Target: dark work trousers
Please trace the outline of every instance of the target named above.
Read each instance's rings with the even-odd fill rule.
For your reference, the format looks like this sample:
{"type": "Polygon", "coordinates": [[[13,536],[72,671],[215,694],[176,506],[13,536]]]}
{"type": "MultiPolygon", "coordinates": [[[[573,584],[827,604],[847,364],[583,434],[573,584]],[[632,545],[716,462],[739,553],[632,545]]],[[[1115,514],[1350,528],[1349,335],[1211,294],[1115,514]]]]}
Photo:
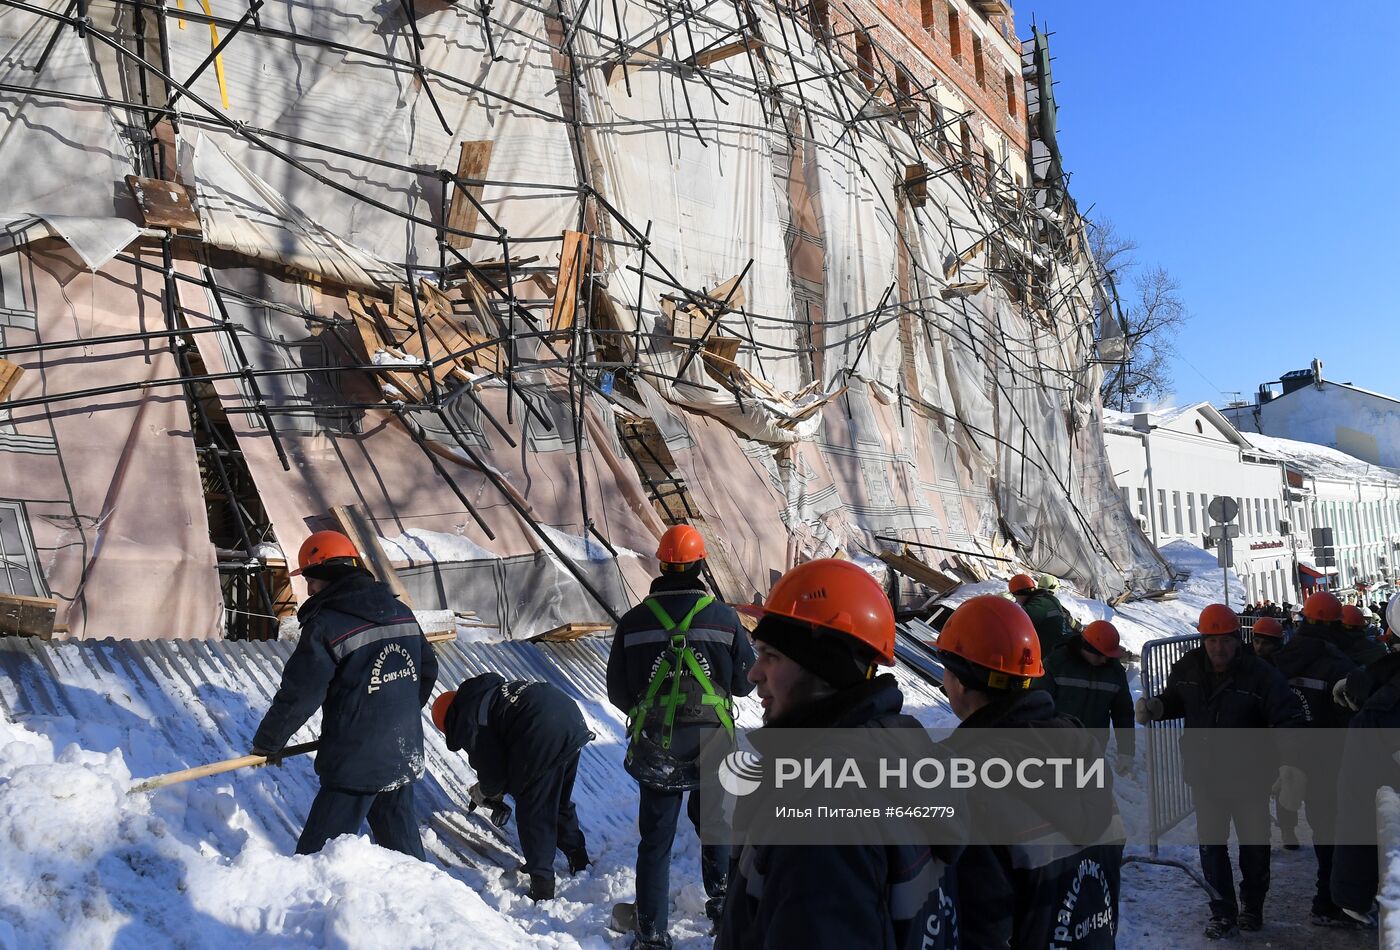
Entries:
{"type": "Polygon", "coordinates": [[[1322,774],[1309,774],[1305,797],[1306,819],[1311,829],[1318,869],[1315,894],[1312,904],[1312,914],[1335,914],[1339,909],[1331,898],[1330,885],[1337,804],[1335,784],[1322,774]]]}
{"type": "Polygon", "coordinates": [[[523,869],[532,876],[554,878],[554,854],[557,849],[568,855],[586,852],[586,842],[580,827],[572,797],[580,755],[576,752],[566,760],[527,784],[526,788],[514,795],[517,828],[525,860],[523,869]]]}
{"type": "Polygon", "coordinates": [[[421,860],[425,858],[414,805],[414,783],[410,782],[393,790],[375,793],[360,793],[322,786],[313,802],[296,849],[297,855],[318,853],[331,838],[346,834],[359,834],[367,819],[373,839],[379,846],[413,856],[421,860]]]}
{"type": "Polygon", "coordinates": [[[1296,838],[1296,831],[1298,820],[1298,812],[1290,810],[1281,805],[1275,797],[1276,822],[1282,832],[1286,834],[1292,833],[1296,838]]]}
{"type": "Polygon", "coordinates": [[[1209,902],[1212,916],[1236,917],[1239,911],[1229,853],[1230,828],[1233,823],[1237,837],[1243,843],[1239,844],[1239,866],[1242,878],[1238,898],[1246,910],[1261,912],[1270,883],[1271,824],[1268,806],[1269,796],[1266,788],[1262,793],[1245,797],[1217,797],[1194,794],[1201,866],[1206,880],[1221,896],[1209,902]]]}
{"type": "MultiPolygon", "coordinates": [[[[687,814],[698,835],[701,827],[700,796],[696,791],[682,792],[660,790],[640,784],[639,823],[640,836],[636,869],[636,913],[639,934],[660,936],[668,931],[670,860],[683,797],[688,795],[687,814]]],[[[710,845],[701,847],[701,872],[707,898],[722,898],[726,890],[731,849],[726,845],[710,845]]],[[[722,801],[718,796],[711,794],[708,799],[722,801]]]]}

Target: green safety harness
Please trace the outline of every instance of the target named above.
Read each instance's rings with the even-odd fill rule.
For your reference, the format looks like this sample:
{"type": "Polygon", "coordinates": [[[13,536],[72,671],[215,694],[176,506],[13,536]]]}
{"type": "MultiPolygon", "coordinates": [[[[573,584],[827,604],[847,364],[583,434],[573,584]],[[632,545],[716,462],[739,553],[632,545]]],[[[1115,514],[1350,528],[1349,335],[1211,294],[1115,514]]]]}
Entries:
{"type": "Polygon", "coordinates": [[[630,738],[634,744],[641,735],[649,713],[658,702],[664,709],[663,732],[660,741],[662,749],[669,749],[677,713],[687,698],[680,689],[686,672],[693,677],[702,692],[701,705],[712,708],[729,737],[733,739],[734,727],[729,698],[718,693],[687,641],[686,634],[695,616],[714,601],[714,596],[703,595],[677,624],[653,597],[643,601],[670,637],[668,654],[663,655],[645,693],[628,715],[632,724],[630,738]],[[657,698],[669,676],[671,683],[667,696],[657,698]]]}

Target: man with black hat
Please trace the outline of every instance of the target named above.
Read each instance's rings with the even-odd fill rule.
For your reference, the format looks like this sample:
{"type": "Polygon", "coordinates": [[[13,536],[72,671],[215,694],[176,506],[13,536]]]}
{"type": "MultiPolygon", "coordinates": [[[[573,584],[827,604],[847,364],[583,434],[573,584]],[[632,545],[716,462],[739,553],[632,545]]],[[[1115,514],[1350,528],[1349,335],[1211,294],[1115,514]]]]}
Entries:
{"type": "Polygon", "coordinates": [[[301,636],[284,670],[281,684],[254,737],[251,753],[273,758],[318,707],[322,709],[322,733],[314,766],[322,782],[295,850],[300,854],[317,853],[332,837],[357,833],[367,820],[376,844],[424,859],[414,806],[414,783],[423,773],[423,741],[421,715],[437,676],[437,658],[410,610],[366,570],[352,541],[337,531],[313,533],[300,548],[297,569],[289,573],[306,577],[309,597],[298,610],[301,636]]]}
{"type": "MultiPolygon", "coordinates": [[[[628,716],[629,740],[624,767],[639,782],[638,840],[634,948],[669,948],[668,918],[670,858],[683,798],[689,793],[687,814],[698,833],[701,826],[700,771],[698,761],[704,742],[722,728],[733,738],[732,697],[749,694],[753,686],[745,679],[755,654],[735,611],[709,594],[701,578],[705,555],[704,539],[693,526],[676,524],[665,532],[656,551],[661,570],[644,602],[628,611],[617,625],[607,666],[608,699],[628,716]]],[[[729,847],[715,844],[701,847],[701,871],[707,898],[706,913],[716,921],[726,892],[729,866],[729,847]]]]}
{"type": "Polygon", "coordinates": [[[485,673],[464,681],[456,691],[443,692],[433,704],[433,719],[451,751],[464,750],[479,781],[468,791],[472,802],[489,810],[495,823],[502,826],[512,813],[502,800],[507,793],[514,799],[517,828],[525,861],[520,871],[529,877],[528,897],[537,902],[555,897],[554,851],[565,854],[571,875],[589,866],[585,837],[578,822],[572,795],[581,750],[593,737],[576,702],[549,682],[507,681],[497,673],[485,673]]]}

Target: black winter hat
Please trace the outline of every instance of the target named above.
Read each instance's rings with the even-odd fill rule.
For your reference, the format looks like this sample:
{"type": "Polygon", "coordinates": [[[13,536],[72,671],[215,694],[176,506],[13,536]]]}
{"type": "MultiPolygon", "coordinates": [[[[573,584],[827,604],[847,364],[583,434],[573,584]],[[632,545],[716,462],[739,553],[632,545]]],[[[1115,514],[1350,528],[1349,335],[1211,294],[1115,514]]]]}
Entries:
{"type": "Polygon", "coordinates": [[[761,619],[753,634],[753,640],[766,643],[833,687],[839,690],[848,688],[866,680],[875,661],[874,654],[857,646],[848,636],[834,632],[827,633],[818,628],[777,615],[769,614],[761,619]]]}

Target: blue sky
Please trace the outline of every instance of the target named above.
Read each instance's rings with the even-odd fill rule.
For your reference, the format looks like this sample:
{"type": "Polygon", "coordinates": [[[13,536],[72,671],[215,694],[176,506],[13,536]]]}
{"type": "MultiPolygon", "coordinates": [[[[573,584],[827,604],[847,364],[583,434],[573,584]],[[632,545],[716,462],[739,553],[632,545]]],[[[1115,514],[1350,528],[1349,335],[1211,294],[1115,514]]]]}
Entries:
{"type": "Polygon", "coordinates": [[[1033,17],[1049,31],[1059,116],[1059,140],[1078,205],[1113,220],[1120,234],[1137,240],[1142,263],[1164,265],[1178,280],[1193,318],[1178,339],[1174,381],[1178,401],[1221,400],[1223,391],[1255,392],[1259,383],[1322,358],[1326,377],[1389,393],[1400,393],[1400,102],[1400,1],[1370,0],[1345,5],[1313,2],[1167,3],[1138,0],[1053,0],[1016,3],[1018,34],[1029,37],[1033,17]]]}

